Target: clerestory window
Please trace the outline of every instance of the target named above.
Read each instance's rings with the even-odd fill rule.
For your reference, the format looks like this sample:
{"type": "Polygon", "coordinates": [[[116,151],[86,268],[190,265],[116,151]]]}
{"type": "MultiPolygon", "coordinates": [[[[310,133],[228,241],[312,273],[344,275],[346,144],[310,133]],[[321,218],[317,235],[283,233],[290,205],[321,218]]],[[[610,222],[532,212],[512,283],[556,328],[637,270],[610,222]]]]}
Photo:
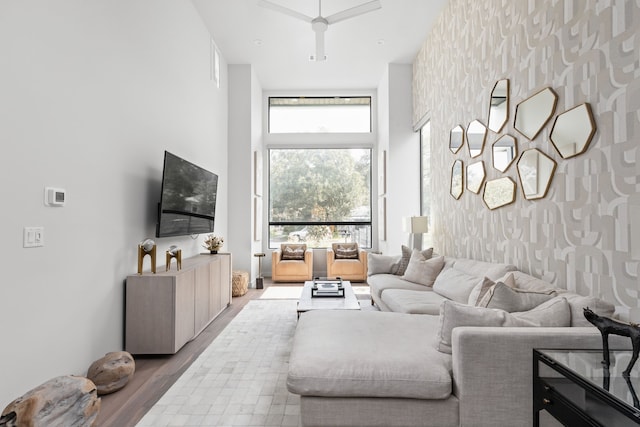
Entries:
{"type": "Polygon", "coordinates": [[[269,97],[269,133],[371,133],[371,97],[269,97]]]}

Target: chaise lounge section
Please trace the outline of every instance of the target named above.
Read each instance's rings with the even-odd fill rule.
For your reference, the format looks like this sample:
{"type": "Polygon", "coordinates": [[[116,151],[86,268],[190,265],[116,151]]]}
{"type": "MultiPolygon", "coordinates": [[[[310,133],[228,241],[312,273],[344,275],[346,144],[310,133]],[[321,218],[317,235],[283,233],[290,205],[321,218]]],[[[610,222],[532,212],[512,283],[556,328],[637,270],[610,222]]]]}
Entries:
{"type": "MultiPolygon", "coordinates": [[[[516,270],[514,266],[463,259],[443,258],[430,264],[442,264],[430,287],[409,281],[396,274],[384,273],[386,278],[371,276],[369,280],[373,299],[383,311],[344,312],[340,311],[319,311],[304,313],[300,318],[294,338],[287,381],[288,390],[301,396],[301,420],[303,426],[524,426],[532,423],[532,349],[537,348],[601,348],[601,335],[582,317],[582,307],[588,305],[601,315],[613,315],[613,306],[594,297],[584,297],[556,288],[541,280],[516,270]],[[490,307],[499,303],[532,308],[519,312],[490,307]],[[469,299],[485,300],[485,307],[468,304],[469,299]],[[431,311],[437,306],[437,314],[409,314],[431,311]],[[483,298],[474,293],[485,286],[483,298]],[[423,303],[422,308],[410,298],[416,298],[423,303]],[[512,288],[499,280],[511,282],[512,288]],[[403,312],[392,312],[397,307],[403,312]]],[[[629,348],[628,341],[614,339],[619,348],[629,348]]]]}

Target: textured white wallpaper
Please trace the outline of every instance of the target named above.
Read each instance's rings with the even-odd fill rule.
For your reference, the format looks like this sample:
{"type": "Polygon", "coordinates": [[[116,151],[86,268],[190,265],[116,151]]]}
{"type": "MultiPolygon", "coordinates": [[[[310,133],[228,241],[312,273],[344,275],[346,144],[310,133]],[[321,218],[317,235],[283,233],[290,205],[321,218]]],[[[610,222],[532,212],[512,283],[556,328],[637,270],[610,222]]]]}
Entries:
{"type": "Polygon", "coordinates": [[[512,263],[524,271],[581,294],[599,296],[616,304],[622,312],[630,308],[633,319],[640,313],[638,273],[640,254],[640,168],[638,161],[640,137],[640,0],[601,1],[589,0],[562,1],[546,0],[450,0],[413,63],[414,124],[427,117],[431,120],[432,144],[432,217],[434,244],[437,251],[446,255],[512,263]],[[488,180],[508,176],[518,183],[515,203],[490,212],[484,204],[481,195],[465,190],[458,201],[449,194],[450,170],[455,159],[462,159],[466,166],[472,162],[466,146],[455,155],[448,150],[449,130],[460,123],[464,128],[475,119],[487,124],[490,93],[496,81],[503,78],[510,80],[509,121],[499,134],[489,131],[483,154],[472,161],[485,161],[488,180]],[[518,152],[537,147],[557,162],[557,169],[545,199],[533,201],[524,199],[514,163],[504,174],[491,167],[491,144],[506,133],[518,139],[518,152]],[[583,102],[591,104],[597,130],[587,152],[570,159],[562,159],[550,142],[549,135],[555,116],[583,102]],[[516,104],[546,87],[551,87],[558,95],[558,103],[553,117],[533,141],[529,141],[512,128],[516,104]]]}

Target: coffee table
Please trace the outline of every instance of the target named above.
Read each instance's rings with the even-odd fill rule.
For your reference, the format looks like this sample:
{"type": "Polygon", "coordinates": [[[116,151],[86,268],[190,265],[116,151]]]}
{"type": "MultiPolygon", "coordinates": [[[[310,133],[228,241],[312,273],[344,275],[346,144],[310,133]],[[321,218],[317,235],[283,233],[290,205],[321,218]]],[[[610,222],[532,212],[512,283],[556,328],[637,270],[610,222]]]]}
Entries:
{"type": "Polygon", "coordinates": [[[360,304],[356,297],[351,285],[350,281],[342,281],[345,297],[329,297],[313,298],[311,295],[314,281],[306,281],[303,288],[301,296],[298,302],[297,312],[299,317],[301,313],[313,310],[360,310],[360,304]]]}

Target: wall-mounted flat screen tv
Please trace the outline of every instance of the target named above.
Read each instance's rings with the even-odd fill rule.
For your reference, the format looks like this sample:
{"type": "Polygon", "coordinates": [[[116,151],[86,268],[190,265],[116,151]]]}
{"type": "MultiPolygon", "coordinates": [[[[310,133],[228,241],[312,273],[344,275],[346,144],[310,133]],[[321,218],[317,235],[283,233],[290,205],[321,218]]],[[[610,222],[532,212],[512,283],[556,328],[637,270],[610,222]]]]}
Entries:
{"type": "Polygon", "coordinates": [[[181,158],[165,150],[161,197],[158,214],[158,220],[156,230],[156,237],[164,237],[212,233],[214,229],[218,176],[211,172],[181,158]]]}

